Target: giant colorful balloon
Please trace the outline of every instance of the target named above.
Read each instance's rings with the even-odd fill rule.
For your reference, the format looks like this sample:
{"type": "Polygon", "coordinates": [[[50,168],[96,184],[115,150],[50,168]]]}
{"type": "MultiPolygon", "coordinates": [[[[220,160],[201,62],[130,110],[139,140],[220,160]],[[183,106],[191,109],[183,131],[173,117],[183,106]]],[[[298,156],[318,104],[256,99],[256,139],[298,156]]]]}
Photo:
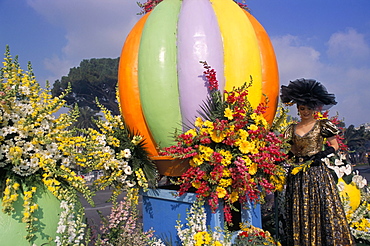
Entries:
{"type": "Polygon", "coordinates": [[[119,67],[119,96],[123,117],[130,128],[138,131],[145,137],[148,150],[151,156],[158,156],[158,146],[165,147],[174,144],[173,134],[176,129],[180,129],[183,123],[194,122],[200,108],[208,94],[207,87],[203,75],[204,69],[200,61],[206,61],[217,73],[220,89],[230,90],[252,80],[253,84],[249,89],[249,100],[253,106],[257,106],[260,102],[265,100],[264,94],[269,98],[269,107],[265,115],[267,121],[271,124],[276,111],[279,87],[278,68],[273,48],[267,33],[258,21],[249,13],[241,8],[232,0],[164,0],[151,11],[142,17],[129,33],[122,50],[119,67]]]}

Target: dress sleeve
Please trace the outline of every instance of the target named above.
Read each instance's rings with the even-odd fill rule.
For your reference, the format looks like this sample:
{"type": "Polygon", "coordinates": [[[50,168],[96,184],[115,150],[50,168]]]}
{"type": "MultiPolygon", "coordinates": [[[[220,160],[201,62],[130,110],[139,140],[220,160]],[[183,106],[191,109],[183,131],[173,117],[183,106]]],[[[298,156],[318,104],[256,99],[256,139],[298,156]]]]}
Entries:
{"type": "Polygon", "coordinates": [[[340,131],[334,123],[333,123],[329,120],[321,120],[321,124],[322,128],[321,133],[323,137],[327,138],[332,137],[340,133],[340,131]]]}
{"type": "Polygon", "coordinates": [[[294,124],[290,124],[285,130],[283,136],[285,137],[283,138],[289,141],[287,142],[291,142],[293,134],[294,126],[294,124]]]}

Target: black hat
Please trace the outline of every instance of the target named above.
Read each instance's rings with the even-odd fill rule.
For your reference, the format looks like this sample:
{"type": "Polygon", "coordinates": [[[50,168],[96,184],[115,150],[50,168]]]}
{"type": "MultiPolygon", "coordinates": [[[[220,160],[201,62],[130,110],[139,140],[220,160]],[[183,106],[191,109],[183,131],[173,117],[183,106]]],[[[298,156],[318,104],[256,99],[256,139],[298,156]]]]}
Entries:
{"type": "Polygon", "coordinates": [[[319,82],[313,79],[307,79],[301,78],[303,79],[298,79],[290,82],[288,86],[281,85],[281,93],[280,97],[283,103],[290,105],[296,104],[299,105],[304,105],[316,110],[326,110],[337,103],[335,100],[335,94],[329,94],[325,87],[319,82]]]}

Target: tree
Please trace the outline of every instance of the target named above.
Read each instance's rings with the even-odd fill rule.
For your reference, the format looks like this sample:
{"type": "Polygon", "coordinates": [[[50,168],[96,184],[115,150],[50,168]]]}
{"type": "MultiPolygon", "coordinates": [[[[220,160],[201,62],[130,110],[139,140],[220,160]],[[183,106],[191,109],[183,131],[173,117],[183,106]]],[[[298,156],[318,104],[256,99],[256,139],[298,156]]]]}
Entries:
{"type": "Polygon", "coordinates": [[[53,96],[58,96],[65,91],[69,84],[72,86],[72,92],[65,97],[66,104],[72,106],[76,104],[81,108],[89,107],[93,111],[99,112],[99,109],[96,104],[96,99],[115,115],[120,114],[116,96],[116,89],[118,78],[118,66],[119,58],[114,59],[108,58],[104,58],[96,59],[95,58],[88,60],[84,60],[81,62],[79,67],[75,67],[70,69],[68,76],[64,76],[53,84],[52,93],[53,96]]]}
{"type": "Polygon", "coordinates": [[[350,125],[345,131],[344,133],[345,143],[348,147],[350,151],[350,158],[352,163],[363,163],[368,161],[366,160],[365,159],[367,150],[366,143],[370,138],[370,131],[367,131],[364,126],[359,126],[361,127],[357,129],[352,125],[350,125]]]}

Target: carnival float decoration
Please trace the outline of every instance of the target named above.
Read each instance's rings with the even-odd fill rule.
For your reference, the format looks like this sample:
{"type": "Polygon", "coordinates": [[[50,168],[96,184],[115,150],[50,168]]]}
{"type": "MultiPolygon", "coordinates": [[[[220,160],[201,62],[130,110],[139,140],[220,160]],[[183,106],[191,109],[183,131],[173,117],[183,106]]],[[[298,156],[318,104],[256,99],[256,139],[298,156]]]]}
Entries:
{"type": "Polygon", "coordinates": [[[271,42],[266,32],[259,22],[247,11],[241,8],[232,0],[164,0],[139,20],[128,35],[122,50],[120,58],[118,85],[122,114],[127,125],[131,128],[135,129],[146,139],[147,149],[153,159],[166,159],[167,157],[159,157],[159,148],[167,147],[174,144],[173,134],[176,129],[182,130],[180,126],[193,122],[198,114],[199,107],[206,99],[209,94],[203,75],[203,67],[200,61],[205,61],[217,71],[220,90],[230,90],[234,87],[240,87],[246,82],[254,81],[249,89],[248,99],[254,107],[268,99],[268,108],[264,115],[267,121],[271,124],[277,107],[279,84],[277,63],[271,42]]]}
{"type": "MultiPolygon", "coordinates": [[[[128,35],[123,47],[120,59],[118,78],[119,99],[123,117],[129,128],[137,130],[144,137],[151,159],[156,162],[160,173],[167,176],[180,176],[195,168],[188,168],[194,164],[189,156],[178,157],[176,153],[171,154],[171,149],[179,143],[177,136],[188,131],[188,126],[193,126],[201,114],[202,108],[213,96],[226,101],[225,90],[232,94],[240,94],[240,101],[234,104],[229,102],[231,108],[242,106],[251,122],[239,126],[247,132],[252,125],[263,128],[263,133],[255,129],[255,134],[262,136],[272,123],[276,112],[279,90],[278,68],[272,44],[266,32],[259,22],[247,11],[232,0],[162,0],[139,20],[128,35]],[[180,171],[159,170],[164,163],[179,161],[180,171]],[[217,86],[212,89],[211,80],[216,82],[217,86]],[[160,155],[164,149],[167,155],[160,155]]],[[[220,192],[221,187],[216,191],[218,179],[213,182],[204,180],[212,191],[203,195],[210,194],[212,198],[207,195],[214,204],[207,203],[209,226],[224,225],[224,217],[229,222],[232,203],[240,199],[247,203],[251,197],[257,202],[259,195],[255,188],[263,183],[263,193],[276,189],[269,177],[276,175],[274,167],[266,163],[267,167],[248,166],[242,173],[248,176],[246,183],[252,187],[249,191],[238,193],[241,189],[234,190],[231,184],[220,192]],[[261,183],[253,182],[251,176],[260,178],[261,183]],[[217,203],[217,197],[226,202],[217,203]],[[270,174],[264,173],[266,169],[270,174]]],[[[184,216],[190,205],[202,195],[188,193],[186,188],[182,186],[184,192],[180,198],[174,198],[171,191],[161,189],[142,193],[144,209],[143,213],[144,229],[153,225],[158,235],[170,231],[179,214],[184,216]],[[166,210],[166,222],[161,222],[161,228],[155,225],[164,217],[161,211],[166,210]]],[[[255,212],[251,207],[247,220],[252,223],[251,214],[258,214],[254,225],[261,226],[258,208],[255,212]]],[[[262,155],[262,144],[252,148],[262,155]]],[[[271,160],[279,159],[281,155],[275,154],[271,160]]],[[[230,157],[230,161],[236,161],[237,155],[230,157]]],[[[230,118],[230,128],[234,124],[230,118]]],[[[206,124],[208,119],[201,117],[206,124]]],[[[200,187],[194,187],[200,192],[200,187]]],[[[243,142],[250,141],[244,138],[243,142]]],[[[185,182],[189,181],[181,178],[185,182]]]]}

